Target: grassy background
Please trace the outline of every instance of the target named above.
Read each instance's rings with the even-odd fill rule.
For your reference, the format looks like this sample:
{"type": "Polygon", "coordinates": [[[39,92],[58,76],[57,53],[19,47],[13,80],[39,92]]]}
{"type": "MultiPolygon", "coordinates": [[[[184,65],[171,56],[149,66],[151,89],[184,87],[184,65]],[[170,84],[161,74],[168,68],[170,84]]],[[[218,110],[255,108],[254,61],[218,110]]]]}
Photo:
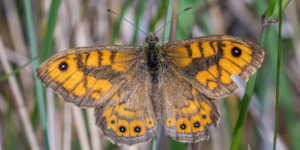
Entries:
{"type": "MultiPolygon", "coordinates": [[[[120,14],[146,32],[155,31],[164,25],[167,12],[168,0],[157,1],[135,0],[112,1],[102,0],[45,0],[41,1],[33,0],[29,1],[15,0],[0,0],[0,24],[0,50],[5,56],[0,58],[0,78],[10,73],[3,61],[7,61],[11,70],[16,69],[20,72],[0,82],[0,149],[87,149],[150,149],[150,141],[130,147],[126,146],[119,147],[112,144],[96,130],[91,109],[80,109],[65,103],[56,95],[51,90],[47,90],[36,81],[33,70],[45,59],[56,53],[73,47],[84,46],[117,44],[122,45],[143,45],[145,40],[145,35],[137,30],[128,23],[105,11],[109,8],[120,14]],[[39,59],[33,60],[33,64],[19,69],[37,55],[39,59]]],[[[271,3],[277,1],[257,0],[226,1],[208,0],[199,1],[195,0],[178,0],[173,2],[173,16],[187,7],[192,6],[192,10],[185,12],[171,23],[169,42],[195,37],[218,34],[224,34],[238,36],[253,42],[258,43],[262,31],[261,18],[265,11],[270,9],[271,3]]],[[[300,95],[300,45],[300,27],[299,23],[300,1],[291,1],[283,13],[281,71],[278,124],[278,132],[277,149],[300,149],[300,95]]],[[[248,144],[253,149],[271,149],[273,145],[273,138],[275,106],[278,34],[278,24],[272,24],[268,29],[268,35],[262,43],[265,50],[265,60],[259,72],[255,86],[253,96],[237,146],[237,149],[247,149],[248,144]]],[[[166,137],[160,132],[157,138],[156,149],[229,149],[232,142],[234,129],[236,125],[246,84],[238,81],[241,90],[227,98],[218,100],[221,113],[221,122],[217,129],[210,127],[210,140],[192,144],[183,144],[166,137]]],[[[162,42],[164,32],[160,31],[157,35],[162,42]]],[[[273,20],[280,15],[273,15],[273,20]]],[[[277,8],[272,11],[276,14],[277,8]]]]}

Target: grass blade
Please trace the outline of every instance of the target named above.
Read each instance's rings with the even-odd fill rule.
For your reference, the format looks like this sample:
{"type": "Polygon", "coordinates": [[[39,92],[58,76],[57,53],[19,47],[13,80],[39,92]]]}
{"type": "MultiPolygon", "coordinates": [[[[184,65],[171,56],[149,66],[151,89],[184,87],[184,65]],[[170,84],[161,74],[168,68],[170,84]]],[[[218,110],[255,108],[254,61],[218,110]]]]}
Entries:
{"type": "MultiPolygon", "coordinates": [[[[194,8],[190,10],[185,12],[178,16],[177,21],[176,38],[176,40],[181,40],[191,38],[194,25],[194,15],[196,8],[194,8]]],[[[178,12],[180,12],[188,7],[193,6],[195,6],[195,1],[193,0],[179,0],[178,8],[178,12]]]]}
{"type": "MultiPolygon", "coordinates": [[[[24,100],[19,86],[16,77],[13,75],[8,78],[8,81],[13,95],[14,96],[16,108],[20,116],[21,121],[25,131],[26,135],[28,139],[27,139],[30,145],[31,149],[36,150],[40,149],[39,148],[37,139],[31,124],[28,112],[25,106],[24,100]]],[[[1,35],[0,37],[0,60],[6,73],[11,72],[11,68],[8,61],[4,51],[4,46],[2,42],[1,35]]]]}
{"type": "Polygon", "coordinates": [[[153,31],[154,32],[156,25],[159,20],[163,15],[163,12],[167,4],[167,0],[163,0],[160,5],[159,10],[158,8],[158,12],[155,17],[155,18],[151,24],[150,27],[150,31],[153,31]]]}
{"type": "Polygon", "coordinates": [[[274,135],[273,150],[276,150],[277,134],[277,124],[278,114],[279,92],[280,75],[281,59],[281,40],[282,24],[282,0],[278,0],[280,1],[279,6],[279,26],[278,43],[278,48],[277,65],[277,69],[276,86],[276,100],[275,117],[275,122],[274,131],[274,135]]]}
{"type": "MultiPolygon", "coordinates": [[[[164,29],[163,40],[162,39],[162,44],[165,44],[169,42],[170,30],[171,24],[167,24],[164,29]]],[[[166,17],[165,19],[165,23],[166,23],[172,19],[172,12],[173,8],[172,10],[173,6],[173,0],[169,0],[168,5],[166,17]]]]}
{"type": "Polygon", "coordinates": [[[4,75],[0,77],[0,82],[4,81],[5,80],[12,75],[16,74],[17,73],[21,70],[27,66],[33,61],[37,59],[39,57],[35,56],[37,57],[33,58],[25,64],[17,68],[8,74],[4,75]]]}
{"type": "MultiPolygon", "coordinates": [[[[39,80],[37,78],[35,70],[38,66],[39,64],[39,60],[37,59],[33,61],[33,65],[34,71],[33,71],[35,83],[35,86],[37,101],[39,113],[42,127],[44,141],[46,150],[49,150],[49,144],[47,130],[47,121],[45,109],[45,101],[43,87],[39,80]]],[[[26,19],[28,31],[29,41],[30,48],[31,58],[33,58],[37,56],[37,46],[34,28],[33,22],[31,9],[31,5],[30,1],[26,0],[24,2],[26,19]]]]}
{"type": "Polygon", "coordinates": [[[153,138],[151,142],[151,150],[156,150],[156,136],[154,137],[153,138]]]}
{"type": "MultiPolygon", "coordinates": [[[[119,35],[120,30],[121,26],[121,23],[123,19],[120,17],[119,18],[119,19],[114,28],[114,30],[112,38],[110,42],[110,45],[114,45],[116,40],[119,35]]],[[[118,15],[123,16],[124,16],[125,12],[128,8],[132,2],[132,0],[125,0],[125,3],[124,1],[121,11],[122,12],[118,15]]]]}
{"type": "MultiPolygon", "coordinates": [[[[254,75],[250,77],[246,87],[246,91],[243,99],[240,111],[239,116],[235,129],[234,128],[233,139],[231,145],[230,150],[237,150],[241,136],[242,131],[246,117],[248,109],[251,99],[253,92],[254,86],[256,81],[258,69],[254,75]]],[[[262,20],[263,25],[262,28],[261,36],[259,41],[258,44],[261,48],[264,48],[268,36],[269,30],[270,29],[269,26],[274,20],[275,19],[271,20],[273,16],[277,14],[275,13],[279,11],[273,11],[278,9],[275,6],[277,1],[275,0],[271,0],[265,14],[263,15],[262,20]]],[[[285,6],[289,3],[289,0],[284,0],[285,6]]]]}
{"type": "MultiPolygon", "coordinates": [[[[146,0],[142,0],[140,1],[139,2],[139,3],[137,7],[136,18],[135,24],[138,28],[140,24],[140,21],[144,13],[146,5],[146,0]]],[[[132,38],[131,45],[135,45],[137,41],[138,30],[136,27],[134,30],[133,40],[132,38]]]]}
{"type": "Polygon", "coordinates": [[[50,7],[49,18],[47,22],[47,28],[45,36],[43,40],[42,51],[43,49],[42,58],[42,62],[46,60],[46,59],[50,57],[51,53],[51,51],[53,43],[54,30],[55,28],[57,19],[58,11],[60,4],[61,0],[52,0],[51,6],[50,7]]]}

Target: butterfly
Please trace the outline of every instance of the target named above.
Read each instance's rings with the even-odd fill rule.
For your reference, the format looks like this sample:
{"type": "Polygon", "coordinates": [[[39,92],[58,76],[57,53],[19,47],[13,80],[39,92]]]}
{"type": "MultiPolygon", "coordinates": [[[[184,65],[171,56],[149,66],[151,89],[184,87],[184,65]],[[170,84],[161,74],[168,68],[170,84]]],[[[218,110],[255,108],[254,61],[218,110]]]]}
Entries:
{"type": "Polygon", "coordinates": [[[216,99],[234,93],[238,88],[230,76],[235,74],[246,80],[260,67],[264,58],[264,52],[260,47],[253,43],[237,37],[224,35],[217,35],[193,38],[168,43],[161,46],[155,34],[150,33],[144,46],[127,46],[123,45],[101,46],[82,47],[70,49],[56,54],[41,64],[36,70],[37,76],[44,85],[51,89],[66,101],[80,107],[94,107],[95,122],[102,134],[114,143],[130,145],[146,141],[157,135],[160,121],[163,125],[165,134],[180,142],[196,142],[209,138],[208,127],[213,126],[217,127],[220,119],[220,112],[216,99]]]}

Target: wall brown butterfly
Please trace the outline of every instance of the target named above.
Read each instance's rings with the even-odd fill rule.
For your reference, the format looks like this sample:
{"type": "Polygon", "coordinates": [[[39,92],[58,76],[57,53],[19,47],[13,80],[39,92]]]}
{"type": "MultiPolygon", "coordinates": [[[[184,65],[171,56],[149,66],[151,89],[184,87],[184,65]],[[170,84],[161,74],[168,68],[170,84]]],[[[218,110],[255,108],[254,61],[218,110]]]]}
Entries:
{"type": "Polygon", "coordinates": [[[73,48],[56,54],[41,64],[36,70],[37,76],[46,87],[50,88],[63,99],[80,107],[96,107],[94,112],[96,123],[102,133],[114,143],[131,145],[149,140],[157,134],[160,120],[164,128],[165,134],[179,141],[186,142],[195,142],[209,138],[208,129],[211,125],[217,126],[220,119],[220,113],[216,99],[234,93],[238,88],[231,78],[231,74],[236,74],[246,81],[261,64],[264,58],[264,51],[255,44],[237,37],[222,35],[218,35],[194,38],[168,43],[161,46],[155,34],[150,33],[144,46],[97,46],[73,48]]]}

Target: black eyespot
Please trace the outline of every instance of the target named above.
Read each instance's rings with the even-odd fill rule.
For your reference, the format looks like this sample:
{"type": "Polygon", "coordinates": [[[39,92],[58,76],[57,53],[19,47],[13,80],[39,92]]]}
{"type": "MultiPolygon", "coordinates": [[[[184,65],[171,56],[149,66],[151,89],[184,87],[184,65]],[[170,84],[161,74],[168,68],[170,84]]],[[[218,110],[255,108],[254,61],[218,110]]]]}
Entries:
{"type": "Polygon", "coordinates": [[[151,120],[150,122],[149,120],[149,124],[152,124],[151,120]]]}
{"type": "Polygon", "coordinates": [[[195,129],[196,128],[199,128],[200,126],[200,124],[197,120],[194,124],[195,129]]]}
{"type": "Polygon", "coordinates": [[[111,120],[111,123],[114,124],[116,122],[113,120],[111,120]]]}
{"type": "Polygon", "coordinates": [[[171,123],[171,121],[168,122],[171,123]]]}
{"type": "Polygon", "coordinates": [[[205,119],[206,117],[206,115],[202,115],[202,118],[205,119]]]}
{"type": "Polygon", "coordinates": [[[231,53],[234,57],[238,57],[241,56],[242,52],[240,48],[236,47],[233,47],[231,51],[231,53]]]}
{"type": "Polygon", "coordinates": [[[120,126],[119,129],[119,131],[124,133],[125,131],[126,133],[126,128],[124,126],[120,126]]]}
{"type": "Polygon", "coordinates": [[[61,62],[59,65],[59,70],[62,71],[66,71],[68,68],[68,64],[65,62],[61,62]]]}
{"type": "Polygon", "coordinates": [[[134,128],[134,131],[138,133],[141,132],[141,128],[137,126],[137,127],[134,128]]]}
{"type": "Polygon", "coordinates": [[[181,129],[185,129],[186,127],[186,125],[185,124],[181,124],[180,127],[181,129]]]}

